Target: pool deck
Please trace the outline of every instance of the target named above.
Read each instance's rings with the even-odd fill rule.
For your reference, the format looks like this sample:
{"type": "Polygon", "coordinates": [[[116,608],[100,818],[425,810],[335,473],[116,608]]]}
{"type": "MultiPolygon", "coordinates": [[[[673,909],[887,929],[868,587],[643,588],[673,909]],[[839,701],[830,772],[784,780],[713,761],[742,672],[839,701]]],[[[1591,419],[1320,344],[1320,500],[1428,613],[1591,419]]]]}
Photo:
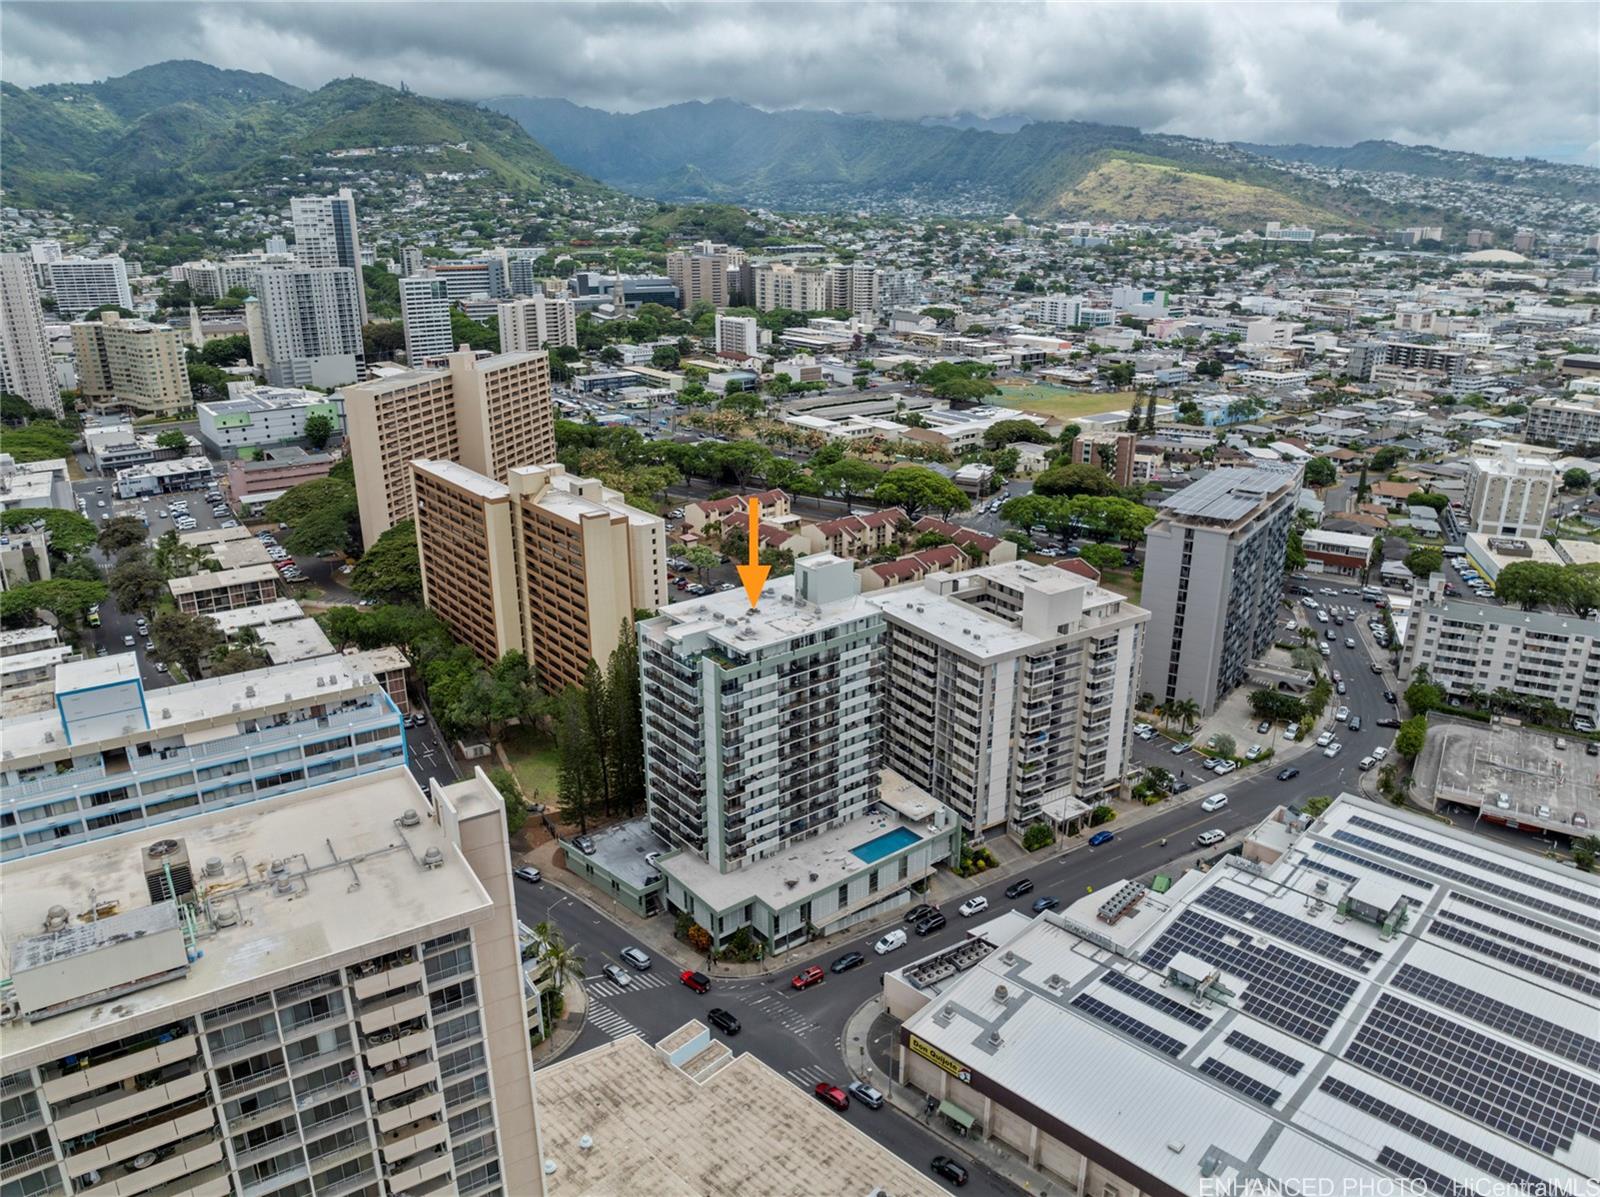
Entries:
{"type": "Polygon", "coordinates": [[[874,863],[920,841],[916,832],[904,827],[897,827],[854,847],[849,851],[865,863],[874,863]]]}

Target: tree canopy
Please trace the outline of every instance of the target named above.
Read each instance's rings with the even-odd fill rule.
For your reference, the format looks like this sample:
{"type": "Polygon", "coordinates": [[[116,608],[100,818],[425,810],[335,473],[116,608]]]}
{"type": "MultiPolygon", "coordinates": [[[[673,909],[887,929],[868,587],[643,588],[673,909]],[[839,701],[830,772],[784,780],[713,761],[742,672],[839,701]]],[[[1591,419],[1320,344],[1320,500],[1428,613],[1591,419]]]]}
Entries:
{"type": "Polygon", "coordinates": [[[1322,487],[1334,485],[1337,481],[1338,471],[1331,459],[1319,456],[1311,458],[1306,464],[1304,477],[1306,485],[1314,487],[1322,487]]]}
{"type": "Polygon", "coordinates": [[[174,611],[162,611],[150,622],[151,638],[156,645],[157,653],[164,659],[178,662],[192,679],[200,676],[202,662],[224,647],[226,640],[217,622],[208,615],[197,615],[174,611]]]}
{"type": "Polygon", "coordinates": [[[1007,445],[1019,442],[1046,444],[1053,444],[1055,439],[1037,424],[1027,420],[1017,419],[999,420],[984,431],[984,443],[991,450],[1001,448],[1007,445]]]}
{"type": "MultiPolygon", "coordinates": [[[[8,533],[40,526],[48,537],[50,557],[65,561],[77,556],[96,543],[98,533],[94,522],[76,512],[55,508],[14,508],[0,513],[0,529],[8,533]]],[[[144,533],[141,525],[141,540],[144,533]]]]}
{"type": "Polygon", "coordinates": [[[290,529],[282,538],[283,546],[294,554],[313,555],[325,552],[347,552],[360,541],[359,513],[354,483],[336,473],[295,486],[267,506],[265,512],[269,519],[290,524],[290,529]]]}
{"type": "Polygon", "coordinates": [[[1600,607],[1600,566],[1589,564],[1568,565],[1531,561],[1519,561],[1508,565],[1500,571],[1495,583],[1496,593],[1503,602],[1519,604],[1525,611],[1547,606],[1583,614],[1600,607]]]}
{"type": "Polygon", "coordinates": [[[414,520],[405,520],[385,531],[357,562],[349,578],[350,589],[364,598],[397,603],[421,603],[422,594],[418,548],[414,520]]]}
{"type": "Polygon", "coordinates": [[[1040,474],[1034,481],[1033,493],[1045,496],[1100,495],[1111,495],[1117,490],[1113,480],[1105,471],[1093,465],[1075,463],[1055,466],[1040,474]]]}
{"type": "Polygon", "coordinates": [[[35,610],[47,611],[63,624],[73,625],[88,608],[105,600],[108,586],[102,582],[63,578],[52,579],[22,583],[0,593],[0,619],[10,626],[30,626],[36,622],[35,610]]]}
{"type": "Polygon", "coordinates": [[[928,510],[939,511],[947,517],[954,512],[966,510],[970,505],[969,497],[946,477],[927,467],[904,466],[888,471],[875,486],[873,496],[880,504],[900,506],[912,521],[928,510]]]}

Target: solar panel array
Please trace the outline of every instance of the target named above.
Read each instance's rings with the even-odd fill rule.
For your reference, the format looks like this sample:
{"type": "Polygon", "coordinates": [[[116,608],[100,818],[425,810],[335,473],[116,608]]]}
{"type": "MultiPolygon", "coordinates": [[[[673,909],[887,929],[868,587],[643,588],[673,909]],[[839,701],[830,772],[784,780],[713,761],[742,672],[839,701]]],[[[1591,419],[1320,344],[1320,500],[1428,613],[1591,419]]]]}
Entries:
{"type": "Polygon", "coordinates": [[[1307,921],[1277,910],[1219,886],[1213,886],[1199,894],[1195,904],[1209,908],[1247,925],[1261,930],[1322,957],[1367,973],[1372,965],[1383,958],[1381,953],[1307,921]]]}
{"type": "Polygon", "coordinates": [[[1347,1061],[1547,1154],[1570,1149],[1577,1133],[1600,1139],[1600,1084],[1387,993],[1380,998],[1344,1054],[1347,1061]]]}
{"type": "Polygon", "coordinates": [[[1491,958],[1513,965],[1533,976],[1544,978],[1592,996],[1600,996],[1600,984],[1595,978],[1561,967],[1543,958],[1519,951],[1501,942],[1478,935],[1447,921],[1436,919],[1429,921],[1427,931],[1435,936],[1471,949],[1491,958]]]}
{"type": "Polygon", "coordinates": [[[1457,1183],[1448,1177],[1391,1147],[1385,1146],[1380,1150],[1377,1160],[1378,1165],[1389,1169],[1404,1178],[1418,1182],[1430,1192],[1448,1196],[1457,1192],[1457,1183]]]}
{"type": "Polygon", "coordinates": [[[1600,943],[1564,928],[1551,925],[1518,912],[1504,909],[1467,893],[1455,892],[1450,896],[1454,902],[1467,904],[1506,919],[1585,948],[1593,956],[1600,957],[1600,943]]]}
{"type": "Polygon", "coordinates": [[[1600,1070],[1600,1041],[1454,982],[1406,963],[1397,971],[1390,983],[1397,988],[1472,1019],[1480,1024],[1505,1033],[1583,1066],[1600,1070]]]}
{"type": "Polygon", "coordinates": [[[1154,991],[1119,972],[1107,971],[1101,978],[1108,986],[1141,1002],[1188,1026],[1203,1030],[1211,1024],[1212,1019],[1184,1004],[1154,991]]]}
{"type": "Polygon", "coordinates": [[[1072,1001],[1071,1005],[1084,1011],[1139,1041],[1145,1043],[1174,1058],[1180,1056],[1185,1048],[1184,1044],[1141,1021],[1087,994],[1081,994],[1072,1001]]]}
{"type": "Polygon", "coordinates": [[[1253,1100],[1270,1107],[1276,1104],[1281,1095],[1280,1091],[1241,1072],[1212,1057],[1207,1057],[1197,1070],[1225,1084],[1253,1100]]]}
{"type": "Polygon", "coordinates": [[[1319,1086],[1321,1091],[1399,1130],[1466,1162],[1469,1166],[1490,1176],[1533,1190],[1543,1185],[1540,1178],[1494,1155],[1415,1116],[1397,1108],[1333,1076],[1327,1076],[1319,1086]]]}
{"type": "Polygon", "coordinates": [[[1438,916],[1472,930],[1512,944],[1526,950],[1552,959],[1575,968],[1600,975],[1600,965],[1594,963],[1600,956],[1581,959],[1547,946],[1524,938],[1506,930],[1482,923],[1449,910],[1440,910],[1438,916]]]}
{"type": "Polygon", "coordinates": [[[1300,1039],[1319,1045],[1357,990],[1358,980],[1271,943],[1263,949],[1250,943],[1231,944],[1226,937],[1243,938],[1247,934],[1189,908],[1165,929],[1141,958],[1145,965],[1162,970],[1176,952],[1186,951],[1249,983],[1239,1003],[1248,1014],[1300,1039]]]}
{"type": "Polygon", "coordinates": [[[1432,890],[1436,885],[1432,882],[1376,861],[1373,861],[1328,844],[1318,842],[1311,845],[1318,851],[1359,865],[1368,870],[1382,874],[1424,890],[1432,890]]]}
{"type": "Polygon", "coordinates": [[[1592,900],[1590,895],[1569,888],[1541,874],[1529,873],[1505,864],[1491,856],[1463,849],[1360,816],[1354,816],[1349,820],[1351,825],[1375,832],[1391,839],[1426,849],[1432,854],[1462,861],[1482,870],[1513,879],[1527,886],[1555,894],[1575,904],[1588,905],[1592,900]]]}
{"type": "Polygon", "coordinates": [[[1303,1068],[1303,1062],[1240,1031],[1234,1030],[1229,1032],[1225,1039],[1226,1044],[1271,1067],[1290,1076],[1297,1075],[1303,1068]]]}
{"type": "Polygon", "coordinates": [[[1338,829],[1333,833],[1336,838],[1414,866],[1427,869],[1441,876],[1557,917],[1600,931],[1600,918],[1585,914],[1570,906],[1548,901],[1473,875],[1444,864],[1426,859],[1346,830],[1338,829]]]}

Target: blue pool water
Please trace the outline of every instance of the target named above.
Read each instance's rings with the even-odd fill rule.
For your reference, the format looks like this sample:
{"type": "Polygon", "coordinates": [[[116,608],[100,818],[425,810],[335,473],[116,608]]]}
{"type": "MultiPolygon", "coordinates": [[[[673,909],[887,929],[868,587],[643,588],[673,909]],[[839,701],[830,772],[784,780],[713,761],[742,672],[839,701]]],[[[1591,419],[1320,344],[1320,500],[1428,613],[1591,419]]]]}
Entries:
{"type": "Polygon", "coordinates": [[[876,837],[851,849],[851,853],[866,863],[872,863],[918,842],[919,836],[908,828],[900,827],[876,837]]]}

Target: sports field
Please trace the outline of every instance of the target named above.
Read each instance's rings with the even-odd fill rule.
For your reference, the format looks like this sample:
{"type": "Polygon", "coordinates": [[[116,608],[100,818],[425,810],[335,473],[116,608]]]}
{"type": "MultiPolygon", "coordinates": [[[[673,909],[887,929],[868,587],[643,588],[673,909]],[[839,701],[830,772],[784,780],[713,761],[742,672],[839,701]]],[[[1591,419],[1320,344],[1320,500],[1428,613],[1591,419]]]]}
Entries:
{"type": "Polygon", "coordinates": [[[1068,418],[1114,411],[1127,412],[1136,398],[1134,392],[1082,392],[1044,384],[1008,385],[1001,383],[1001,394],[993,401],[1002,406],[1025,410],[1043,415],[1068,418]]]}

